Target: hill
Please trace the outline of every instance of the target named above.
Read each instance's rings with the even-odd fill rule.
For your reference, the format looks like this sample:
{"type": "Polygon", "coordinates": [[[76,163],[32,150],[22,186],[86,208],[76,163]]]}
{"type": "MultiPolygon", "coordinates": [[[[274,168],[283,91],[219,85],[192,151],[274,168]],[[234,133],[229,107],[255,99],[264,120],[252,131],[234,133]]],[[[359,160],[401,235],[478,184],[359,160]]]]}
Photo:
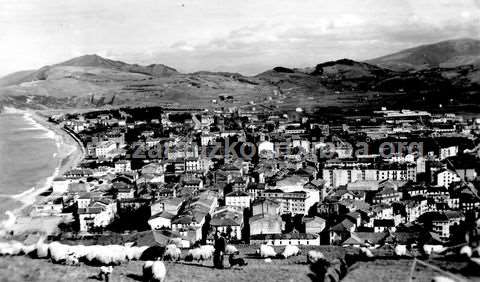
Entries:
{"type": "MultiPolygon", "coordinates": [[[[391,108],[418,108],[435,111],[462,111],[472,113],[480,112],[479,96],[478,90],[480,86],[480,65],[463,65],[452,67],[433,66],[404,70],[395,70],[375,63],[376,61],[361,62],[345,59],[321,63],[314,66],[300,69],[279,66],[254,76],[247,76],[237,73],[202,71],[191,73],[181,73],[170,67],[159,64],[144,66],[104,58],[97,55],[85,55],[57,64],[32,71],[18,72],[0,79],[0,104],[41,109],[50,108],[76,108],[87,109],[103,107],[132,106],[190,106],[207,108],[248,107],[252,104],[260,104],[260,108],[275,110],[291,110],[301,106],[307,110],[324,112],[327,110],[345,115],[350,115],[387,105],[391,108]],[[227,102],[221,99],[227,96],[232,96],[227,102]]],[[[421,51],[403,51],[402,56],[396,55],[397,60],[416,57],[411,54],[421,51]]],[[[473,55],[472,41],[468,40],[465,46],[459,49],[471,50],[463,53],[473,55]]],[[[438,56],[429,63],[433,65],[446,61],[438,56]]],[[[418,50],[428,48],[421,46],[410,50],[418,50]]],[[[388,57],[382,57],[385,63],[388,57]]]]}
{"type": "Polygon", "coordinates": [[[451,40],[410,48],[399,52],[366,61],[368,63],[393,70],[401,71],[403,70],[435,68],[437,67],[448,68],[452,68],[465,65],[480,65],[480,40],[468,39],[458,39],[456,40],[451,40]]]}

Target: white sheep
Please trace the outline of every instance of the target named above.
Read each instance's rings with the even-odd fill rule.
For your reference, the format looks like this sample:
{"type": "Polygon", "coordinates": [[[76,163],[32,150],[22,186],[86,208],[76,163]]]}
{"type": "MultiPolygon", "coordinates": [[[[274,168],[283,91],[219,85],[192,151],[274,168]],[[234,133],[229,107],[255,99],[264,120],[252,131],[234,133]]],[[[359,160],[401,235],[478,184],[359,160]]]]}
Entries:
{"type": "Polygon", "coordinates": [[[231,245],[227,245],[225,250],[225,254],[229,255],[234,254],[239,254],[239,252],[237,248],[235,246],[231,245]]]}
{"type": "Polygon", "coordinates": [[[268,245],[261,245],[259,249],[257,250],[257,254],[261,256],[259,257],[266,258],[271,257],[275,257],[276,255],[276,253],[273,247],[268,245]]]}
{"type": "Polygon", "coordinates": [[[139,260],[145,250],[148,249],[148,246],[134,247],[136,246],[128,248],[127,247],[126,253],[127,251],[127,256],[128,260],[139,260]]]}
{"type": "Polygon", "coordinates": [[[428,255],[431,255],[433,253],[439,253],[445,250],[445,248],[443,246],[439,245],[431,245],[425,244],[423,247],[424,252],[428,255]]]}
{"type": "Polygon", "coordinates": [[[310,263],[316,263],[318,260],[323,259],[325,258],[322,252],[314,250],[310,250],[307,254],[307,261],[310,263]]]}
{"type": "Polygon", "coordinates": [[[300,250],[297,246],[291,245],[287,245],[281,255],[281,257],[285,258],[285,259],[291,256],[296,256],[300,254],[300,250]]]}
{"type": "Polygon", "coordinates": [[[186,260],[191,260],[191,261],[195,260],[199,262],[205,260],[207,260],[211,258],[211,255],[207,249],[195,248],[190,250],[189,250],[186,257],[186,260]]]}
{"type": "Polygon", "coordinates": [[[214,252],[215,252],[215,249],[213,245],[201,245],[200,248],[202,251],[210,257],[212,257],[214,252]]]}
{"type": "Polygon", "coordinates": [[[363,248],[360,248],[361,253],[367,257],[369,258],[373,258],[374,256],[372,252],[367,248],[365,247],[361,247],[363,248]]]}
{"type": "Polygon", "coordinates": [[[49,244],[49,254],[52,261],[52,262],[57,263],[63,263],[66,259],[69,254],[68,247],[58,242],[53,242],[49,244]]]}
{"type": "Polygon", "coordinates": [[[165,279],[166,273],[166,269],[164,263],[161,261],[146,261],[143,266],[143,279],[144,281],[148,281],[163,282],[165,279]]]}
{"type": "Polygon", "coordinates": [[[49,254],[49,244],[46,244],[42,242],[37,242],[36,246],[36,257],[39,258],[47,258],[49,254]]]}
{"type": "Polygon", "coordinates": [[[164,260],[178,261],[180,258],[181,254],[181,250],[174,244],[169,244],[171,245],[167,245],[166,248],[164,256],[164,260]]]}
{"type": "Polygon", "coordinates": [[[396,247],[395,245],[395,250],[394,250],[396,255],[399,256],[406,256],[407,254],[407,250],[406,245],[397,245],[396,247]]]}
{"type": "Polygon", "coordinates": [[[12,242],[5,242],[0,245],[0,255],[10,255],[12,256],[21,254],[24,247],[24,245],[20,243],[15,241],[10,241],[12,242]]]}
{"type": "Polygon", "coordinates": [[[471,247],[467,245],[465,246],[463,246],[460,250],[460,255],[462,255],[466,256],[470,258],[472,256],[472,252],[473,252],[471,247]]]}
{"type": "Polygon", "coordinates": [[[267,258],[263,261],[265,261],[265,263],[272,263],[272,259],[271,258],[267,258]]]}
{"type": "Polygon", "coordinates": [[[432,281],[435,282],[454,282],[456,281],[452,279],[444,276],[437,276],[433,277],[432,281]]]}
{"type": "Polygon", "coordinates": [[[79,265],[79,259],[76,255],[72,254],[68,255],[65,261],[66,266],[67,265],[74,266],[79,265]]]}

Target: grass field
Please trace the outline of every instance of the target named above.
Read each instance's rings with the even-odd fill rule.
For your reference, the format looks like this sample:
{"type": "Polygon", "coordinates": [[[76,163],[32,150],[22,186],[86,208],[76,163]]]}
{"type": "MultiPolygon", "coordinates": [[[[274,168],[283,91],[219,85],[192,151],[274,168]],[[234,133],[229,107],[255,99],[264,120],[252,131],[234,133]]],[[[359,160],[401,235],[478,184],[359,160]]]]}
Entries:
{"type": "MultiPolygon", "coordinates": [[[[167,272],[166,281],[311,281],[309,276],[310,270],[309,266],[306,262],[306,254],[309,249],[317,249],[323,252],[327,259],[342,258],[345,254],[358,250],[330,246],[310,247],[302,248],[302,254],[288,259],[273,259],[270,264],[255,255],[256,246],[239,246],[240,254],[249,264],[244,267],[229,268],[226,258],[225,263],[228,268],[221,270],[213,268],[212,260],[201,263],[193,262],[166,262],[167,272]]],[[[0,257],[0,281],[98,281],[97,276],[99,272],[99,267],[82,264],[78,266],[69,266],[54,264],[45,259],[33,259],[22,256],[16,257],[0,257]]],[[[408,258],[395,260],[383,258],[372,261],[356,263],[349,267],[347,276],[342,281],[408,281],[409,274],[413,260],[408,258]]],[[[133,261],[115,267],[110,281],[141,281],[142,266],[144,262],[138,261],[133,261]]],[[[466,266],[466,262],[438,260],[427,260],[432,264],[461,276],[467,281],[480,281],[480,277],[463,277],[461,271],[466,266]]],[[[433,277],[442,273],[418,264],[413,273],[414,281],[432,281],[433,277]]],[[[281,252],[282,247],[275,247],[277,252],[281,252]]]]}

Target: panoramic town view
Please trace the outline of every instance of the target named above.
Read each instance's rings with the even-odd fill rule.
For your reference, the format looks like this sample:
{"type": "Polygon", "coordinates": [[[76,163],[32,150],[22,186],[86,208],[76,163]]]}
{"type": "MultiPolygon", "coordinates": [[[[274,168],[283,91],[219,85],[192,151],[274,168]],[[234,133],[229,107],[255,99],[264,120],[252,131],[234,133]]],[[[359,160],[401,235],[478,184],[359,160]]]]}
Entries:
{"type": "Polygon", "coordinates": [[[332,3],[280,1],[222,3],[217,1],[134,1],[43,4],[33,0],[23,2],[0,0],[0,36],[6,43],[0,50],[0,203],[0,281],[445,281],[480,281],[480,2],[473,0],[451,1],[336,1],[332,3]]]}

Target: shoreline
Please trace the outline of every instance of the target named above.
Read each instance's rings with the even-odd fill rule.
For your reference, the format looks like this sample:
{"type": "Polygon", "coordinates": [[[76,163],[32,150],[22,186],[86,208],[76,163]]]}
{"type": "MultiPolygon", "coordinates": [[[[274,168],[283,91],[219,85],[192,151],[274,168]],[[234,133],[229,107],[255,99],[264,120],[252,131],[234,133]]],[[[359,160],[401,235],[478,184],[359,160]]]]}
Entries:
{"type": "Polygon", "coordinates": [[[28,109],[24,110],[12,108],[5,109],[11,112],[22,113],[27,115],[47,131],[52,133],[52,137],[55,141],[57,147],[57,151],[55,157],[57,164],[51,175],[45,179],[39,181],[37,187],[28,189],[10,197],[15,200],[23,204],[11,210],[5,212],[9,218],[0,223],[0,229],[2,226],[5,231],[13,229],[17,217],[24,216],[29,216],[29,208],[33,205],[41,200],[40,195],[50,189],[54,178],[61,175],[66,171],[79,165],[85,157],[85,150],[80,140],[56,124],[49,122],[47,116],[37,111],[28,109]]]}

